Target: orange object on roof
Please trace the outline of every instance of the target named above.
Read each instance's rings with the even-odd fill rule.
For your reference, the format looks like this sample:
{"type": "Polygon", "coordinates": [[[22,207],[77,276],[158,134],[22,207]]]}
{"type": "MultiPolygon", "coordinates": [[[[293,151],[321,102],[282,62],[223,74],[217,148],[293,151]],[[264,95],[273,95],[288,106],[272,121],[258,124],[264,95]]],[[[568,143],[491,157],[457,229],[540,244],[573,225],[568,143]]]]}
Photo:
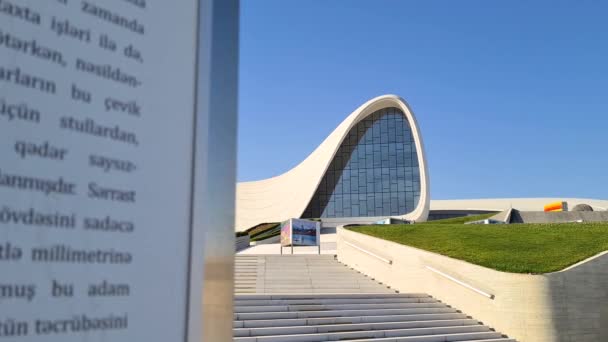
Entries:
{"type": "Polygon", "coordinates": [[[553,202],[545,205],[544,207],[544,211],[547,212],[556,212],[567,211],[567,203],[562,201],[558,202],[553,202]]]}

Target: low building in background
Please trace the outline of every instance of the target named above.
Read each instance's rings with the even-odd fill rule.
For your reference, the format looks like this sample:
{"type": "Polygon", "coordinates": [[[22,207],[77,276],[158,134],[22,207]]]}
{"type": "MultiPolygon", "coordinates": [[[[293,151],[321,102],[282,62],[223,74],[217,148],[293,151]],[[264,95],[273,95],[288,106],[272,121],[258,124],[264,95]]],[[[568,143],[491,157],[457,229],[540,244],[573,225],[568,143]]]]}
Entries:
{"type": "Polygon", "coordinates": [[[428,220],[433,220],[493,213],[498,214],[490,218],[509,223],[555,223],[578,222],[595,222],[608,221],[608,200],[604,200],[573,198],[507,198],[503,199],[478,199],[456,200],[431,200],[428,220]],[[560,210],[545,211],[547,203],[551,203],[552,207],[556,207],[559,202],[560,210]],[[572,211],[563,210],[572,207],[572,211]]]}

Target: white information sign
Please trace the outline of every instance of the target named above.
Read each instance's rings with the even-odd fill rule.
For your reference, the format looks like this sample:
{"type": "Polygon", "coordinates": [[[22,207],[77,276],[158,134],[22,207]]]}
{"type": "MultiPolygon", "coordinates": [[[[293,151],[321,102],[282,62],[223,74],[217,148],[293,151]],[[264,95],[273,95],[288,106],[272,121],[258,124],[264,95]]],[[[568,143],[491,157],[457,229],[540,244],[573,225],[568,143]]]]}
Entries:
{"type": "Polygon", "coordinates": [[[294,250],[293,249],[294,246],[318,246],[318,252],[321,253],[320,230],[321,225],[320,222],[303,219],[297,219],[293,218],[281,223],[281,233],[280,237],[281,253],[283,255],[283,246],[291,246],[291,253],[293,254],[294,250]]]}
{"type": "Polygon", "coordinates": [[[94,0],[0,0],[0,341],[113,341],[185,341],[187,335],[191,224],[196,86],[198,1],[94,0]]]}
{"type": "Polygon", "coordinates": [[[320,245],[320,222],[306,220],[300,219],[291,219],[291,236],[293,245],[302,246],[315,246],[320,245]]]}

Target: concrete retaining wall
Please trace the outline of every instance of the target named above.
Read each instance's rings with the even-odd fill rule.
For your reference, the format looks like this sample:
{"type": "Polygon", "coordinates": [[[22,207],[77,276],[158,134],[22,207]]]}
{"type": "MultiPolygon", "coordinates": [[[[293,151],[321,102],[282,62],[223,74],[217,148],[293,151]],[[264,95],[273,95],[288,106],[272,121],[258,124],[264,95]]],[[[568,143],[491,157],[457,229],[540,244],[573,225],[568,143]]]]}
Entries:
{"type": "Polygon", "coordinates": [[[608,254],[605,252],[560,272],[537,275],[517,274],[501,272],[429,252],[353,232],[339,227],[337,242],[337,254],[340,261],[402,292],[426,292],[521,342],[563,342],[608,341],[608,254]]]}

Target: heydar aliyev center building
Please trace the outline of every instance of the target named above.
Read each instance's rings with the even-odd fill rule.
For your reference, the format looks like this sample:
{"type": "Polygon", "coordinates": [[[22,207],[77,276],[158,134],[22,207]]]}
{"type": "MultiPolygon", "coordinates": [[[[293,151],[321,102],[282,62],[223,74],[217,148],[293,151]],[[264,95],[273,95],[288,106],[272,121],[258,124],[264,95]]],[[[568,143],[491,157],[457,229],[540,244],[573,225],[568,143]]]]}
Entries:
{"type": "Polygon", "coordinates": [[[426,220],[429,212],[429,180],[422,137],[414,115],[404,100],[397,96],[388,95],[375,98],[362,105],[351,114],[301,163],[284,174],[265,180],[237,183],[236,228],[242,230],[263,222],[276,222],[291,218],[336,218],[391,217],[417,221],[426,220]]]}
{"type": "MultiPolygon", "coordinates": [[[[501,211],[512,209],[537,211],[548,201],[563,200],[554,198],[458,200],[430,201],[429,178],[422,136],[413,112],[402,98],[394,95],[383,95],[375,98],[363,104],[351,114],[300,164],[283,174],[264,180],[238,183],[236,195],[236,230],[241,231],[261,223],[279,222],[291,218],[319,218],[323,221],[360,222],[372,222],[389,217],[411,221],[425,221],[431,215],[433,219],[501,211]]],[[[597,210],[608,210],[608,201],[594,200],[568,199],[569,206],[584,203],[597,210]]]]}

